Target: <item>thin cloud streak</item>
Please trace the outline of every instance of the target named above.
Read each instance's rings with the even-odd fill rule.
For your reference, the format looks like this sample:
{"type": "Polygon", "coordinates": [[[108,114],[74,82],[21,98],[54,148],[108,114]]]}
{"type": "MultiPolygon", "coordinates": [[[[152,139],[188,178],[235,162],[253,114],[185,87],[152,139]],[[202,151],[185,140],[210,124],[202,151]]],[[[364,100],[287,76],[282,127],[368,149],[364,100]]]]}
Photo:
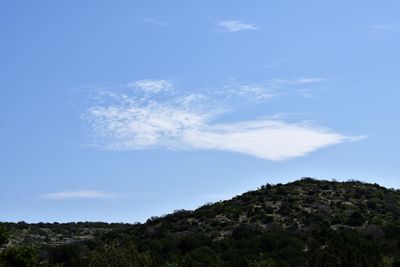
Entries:
{"type": "Polygon", "coordinates": [[[307,78],[289,79],[275,79],[274,82],[278,84],[297,85],[301,85],[315,83],[323,82],[327,81],[327,79],[318,77],[314,77],[312,78],[307,78]]]}
{"type": "Polygon", "coordinates": [[[226,30],[226,31],[231,32],[237,32],[247,30],[256,30],[259,28],[254,24],[245,23],[239,20],[226,20],[218,23],[218,25],[226,30]]]}
{"type": "Polygon", "coordinates": [[[39,197],[43,199],[56,200],[64,200],[83,199],[106,199],[118,197],[116,195],[104,192],[105,191],[87,190],[82,190],[80,191],[66,191],[47,193],[41,194],[39,197]]]}

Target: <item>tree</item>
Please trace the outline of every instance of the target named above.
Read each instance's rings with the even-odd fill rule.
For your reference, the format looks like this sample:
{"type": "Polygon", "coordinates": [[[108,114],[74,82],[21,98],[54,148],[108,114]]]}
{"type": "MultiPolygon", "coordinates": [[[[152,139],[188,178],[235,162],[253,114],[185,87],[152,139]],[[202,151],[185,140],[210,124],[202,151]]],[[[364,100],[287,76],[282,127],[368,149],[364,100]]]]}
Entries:
{"type": "Polygon", "coordinates": [[[4,243],[5,245],[8,241],[8,234],[5,227],[1,225],[0,226],[0,248],[4,243]]]}
{"type": "Polygon", "coordinates": [[[0,257],[0,266],[11,267],[33,267],[40,266],[38,258],[36,252],[32,247],[26,246],[13,246],[15,247],[10,247],[1,252],[0,257]]]}
{"type": "Polygon", "coordinates": [[[138,252],[137,248],[132,243],[122,247],[119,247],[114,244],[104,246],[94,251],[92,251],[87,259],[87,266],[92,267],[112,267],[116,266],[133,267],[143,267],[152,266],[152,259],[148,253],[142,253],[138,252]]]}
{"type": "Polygon", "coordinates": [[[193,250],[185,257],[183,265],[189,267],[217,267],[222,265],[222,263],[220,259],[216,253],[211,248],[203,246],[204,247],[200,247],[193,250]]]}

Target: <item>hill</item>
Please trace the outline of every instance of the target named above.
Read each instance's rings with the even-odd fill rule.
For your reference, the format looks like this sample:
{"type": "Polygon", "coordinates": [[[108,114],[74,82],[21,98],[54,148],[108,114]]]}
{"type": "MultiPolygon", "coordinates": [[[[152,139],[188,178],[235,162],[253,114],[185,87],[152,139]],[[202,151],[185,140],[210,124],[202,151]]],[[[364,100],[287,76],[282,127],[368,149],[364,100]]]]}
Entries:
{"type": "Polygon", "coordinates": [[[1,223],[0,242],[3,246],[0,256],[1,266],[241,266],[400,266],[400,191],[357,181],[340,182],[315,180],[308,177],[288,184],[264,185],[259,188],[228,200],[205,205],[193,211],[179,210],[171,214],[160,217],[153,217],[143,224],[70,223],[66,224],[51,224],[1,223]]]}

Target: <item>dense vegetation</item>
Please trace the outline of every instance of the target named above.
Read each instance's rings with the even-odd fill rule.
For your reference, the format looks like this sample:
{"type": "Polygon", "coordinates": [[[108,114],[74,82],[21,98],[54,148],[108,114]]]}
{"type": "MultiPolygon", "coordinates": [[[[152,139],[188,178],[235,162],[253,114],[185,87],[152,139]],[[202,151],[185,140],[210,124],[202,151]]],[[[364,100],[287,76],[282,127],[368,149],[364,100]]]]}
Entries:
{"type": "Polygon", "coordinates": [[[205,205],[194,211],[179,210],[169,215],[151,218],[144,224],[122,224],[88,223],[48,224],[0,223],[0,266],[122,266],[258,266],[363,266],[400,266],[400,190],[387,189],[376,184],[368,184],[356,181],[350,181],[342,183],[333,181],[321,181],[305,178],[288,184],[267,185],[229,200],[205,205]]]}

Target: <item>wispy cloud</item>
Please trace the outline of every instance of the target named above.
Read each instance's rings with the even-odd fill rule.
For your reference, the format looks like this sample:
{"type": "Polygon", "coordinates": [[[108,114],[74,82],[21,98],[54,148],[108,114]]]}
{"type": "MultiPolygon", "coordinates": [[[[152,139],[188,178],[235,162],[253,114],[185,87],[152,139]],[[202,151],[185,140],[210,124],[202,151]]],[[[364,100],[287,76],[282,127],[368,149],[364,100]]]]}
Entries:
{"type": "Polygon", "coordinates": [[[136,89],[141,90],[147,93],[157,93],[170,91],[173,89],[173,85],[170,81],[166,80],[160,80],[148,79],[146,80],[140,80],[132,82],[128,84],[128,87],[136,89]]]}
{"type": "Polygon", "coordinates": [[[274,88],[268,83],[241,84],[233,80],[231,80],[223,86],[222,90],[217,90],[216,93],[225,95],[230,98],[231,97],[236,97],[249,99],[254,100],[264,100],[269,99],[274,97],[278,94],[274,88]]]}
{"type": "Polygon", "coordinates": [[[398,24],[374,24],[376,25],[372,25],[369,27],[373,30],[380,31],[392,32],[396,33],[400,33],[400,25],[398,24]]]}
{"type": "Polygon", "coordinates": [[[225,20],[220,22],[219,21],[218,25],[223,28],[227,31],[232,32],[236,32],[246,30],[256,30],[259,28],[254,24],[245,23],[239,20],[225,20]]]}
{"type": "MultiPolygon", "coordinates": [[[[230,123],[219,122],[220,116],[232,107],[221,107],[214,105],[210,96],[202,94],[174,95],[162,100],[151,96],[141,96],[121,94],[113,94],[113,102],[103,101],[89,108],[85,117],[93,129],[96,138],[97,144],[104,148],[114,150],[134,150],[161,147],[173,150],[214,150],[235,152],[269,160],[282,160],[305,155],[321,148],[347,141],[355,141],[351,137],[307,123],[288,123],[279,119],[261,118],[246,121],[230,123]]],[[[263,87],[239,87],[239,96],[243,90],[246,98],[248,93],[254,94],[256,98],[265,96],[259,92],[263,87]]]]}
{"type": "Polygon", "coordinates": [[[78,199],[99,199],[114,198],[117,196],[116,195],[104,192],[105,191],[87,190],[83,190],[81,191],[66,191],[47,193],[41,194],[39,197],[43,199],[61,200],[78,199]]]}
{"type": "Polygon", "coordinates": [[[238,97],[243,98],[254,100],[261,101],[269,100],[276,97],[293,93],[296,93],[308,98],[314,96],[313,90],[309,87],[314,84],[325,82],[328,80],[320,77],[302,77],[304,78],[290,79],[278,79],[268,80],[264,82],[260,83],[248,84],[243,84],[237,83],[234,79],[230,81],[224,85],[223,90],[216,92],[219,94],[223,94],[230,98],[238,97]]]}

